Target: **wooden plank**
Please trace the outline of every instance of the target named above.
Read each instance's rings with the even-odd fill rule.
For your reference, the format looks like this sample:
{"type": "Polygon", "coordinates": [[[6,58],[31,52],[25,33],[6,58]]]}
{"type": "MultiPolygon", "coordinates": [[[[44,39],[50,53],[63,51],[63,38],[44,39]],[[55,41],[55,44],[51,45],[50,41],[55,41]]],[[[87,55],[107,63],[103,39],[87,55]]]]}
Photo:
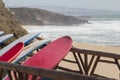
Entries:
{"type": "Polygon", "coordinates": [[[69,60],[67,59],[63,59],[63,61],[64,61],[72,63],[76,63],[76,61],[69,60]]]}
{"type": "Polygon", "coordinates": [[[115,64],[115,61],[111,61],[105,60],[99,60],[99,62],[107,63],[111,64],[115,64]]]}
{"type": "Polygon", "coordinates": [[[79,69],[81,74],[83,74],[83,71],[78,59],[76,54],[75,53],[74,51],[73,54],[73,55],[75,59],[79,69]]]}
{"type": "Polygon", "coordinates": [[[117,64],[117,65],[120,71],[120,65],[118,61],[118,59],[114,59],[116,64],[117,64]]]}
{"type": "Polygon", "coordinates": [[[85,67],[84,65],[85,69],[85,74],[89,75],[88,74],[88,55],[86,54],[84,54],[84,63],[85,67]]]}
{"type": "MultiPolygon", "coordinates": [[[[0,63],[1,68],[13,71],[17,72],[18,71],[22,73],[29,74],[33,74],[34,75],[43,77],[48,78],[55,80],[107,80],[103,78],[99,78],[94,76],[90,76],[79,74],[67,72],[58,71],[54,70],[50,70],[46,69],[38,68],[31,67],[18,65],[9,63],[1,62],[0,63]]],[[[109,80],[115,80],[113,79],[106,79],[109,80]]],[[[11,75],[10,77],[12,77],[11,75]]]]}
{"type": "Polygon", "coordinates": [[[88,67],[88,73],[90,69],[95,58],[95,56],[93,55],[90,60],[88,67]]]}
{"type": "Polygon", "coordinates": [[[90,75],[94,74],[95,68],[96,70],[96,67],[100,58],[100,56],[97,56],[96,60],[95,61],[92,69],[90,73],[90,75]]]}
{"type": "Polygon", "coordinates": [[[112,58],[116,59],[120,59],[120,54],[118,53],[114,53],[104,52],[91,50],[84,49],[80,49],[73,47],[75,48],[71,48],[71,51],[76,52],[78,52],[84,54],[94,55],[99,56],[112,58]]]}

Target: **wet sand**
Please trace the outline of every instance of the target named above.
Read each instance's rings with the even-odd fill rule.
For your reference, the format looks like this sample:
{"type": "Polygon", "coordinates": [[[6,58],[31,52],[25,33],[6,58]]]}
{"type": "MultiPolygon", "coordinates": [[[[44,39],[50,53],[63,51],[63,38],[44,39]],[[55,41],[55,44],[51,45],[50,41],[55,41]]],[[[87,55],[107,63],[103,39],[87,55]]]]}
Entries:
{"type": "MultiPolygon", "coordinates": [[[[99,74],[110,78],[120,79],[119,76],[120,76],[120,72],[117,66],[117,65],[112,64],[104,63],[99,62],[95,71],[95,74],[99,74]]],[[[120,47],[106,46],[98,45],[88,44],[75,42],[73,44],[74,48],[75,47],[83,49],[93,50],[97,51],[110,52],[120,54],[120,47]]],[[[67,67],[71,69],[76,70],[78,69],[77,65],[70,63],[68,63],[64,61],[63,60],[60,64],[60,66],[62,66],[67,67]]],[[[69,53],[65,58],[74,60],[74,56],[73,58],[72,54],[69,53]]],[[[103,59],[108,59],[112,61],[114,59],[109,58],[105,58],[103,59]]]]}

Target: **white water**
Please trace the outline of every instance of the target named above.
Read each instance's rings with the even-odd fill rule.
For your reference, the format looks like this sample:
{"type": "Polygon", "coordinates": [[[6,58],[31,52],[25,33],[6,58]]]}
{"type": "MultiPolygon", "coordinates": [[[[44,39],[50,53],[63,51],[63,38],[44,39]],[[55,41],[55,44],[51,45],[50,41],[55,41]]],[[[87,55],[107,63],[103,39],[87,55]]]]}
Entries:
{"type": "Polygon", "coordinates": [[[105,45],[120,46],[120,21],[118,20],[119,21],[115,20],[117,21],[90,21],[91,24],[86,24],[78,26],[24,26],[24,27],[27,31],[31,33],[32,32],[41,32],[43,37],[57,38],[58,37],[68,35],[72,37],[74,41],[77,41],[87,43],[98,44],[105,45]]]}

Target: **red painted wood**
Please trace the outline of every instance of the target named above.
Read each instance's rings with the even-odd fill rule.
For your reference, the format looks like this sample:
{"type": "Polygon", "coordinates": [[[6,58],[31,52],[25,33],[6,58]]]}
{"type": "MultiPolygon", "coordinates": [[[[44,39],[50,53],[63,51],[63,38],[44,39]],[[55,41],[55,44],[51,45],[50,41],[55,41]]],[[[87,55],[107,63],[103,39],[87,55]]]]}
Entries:
{"type": "Polygon", "coordinates": [[[62,37],[50,43],[45,47],[38,52],[38,53],[33,56],[27,61],[22,65],[36,67],[40,68],[51,69],[55,68],[58,63],[65,57],[70,49],[71,49],[72,45],[72,41],[70,37],[67,36],[63,37],[62,37]]]}
{"type": "Polygon", "coordinates": [[[4,54],[0,56],[0,61],[11,62],[22,50],[24,46],[24,43],[20,42],[18,43],[10,49],[5,53],[4,54]]]}

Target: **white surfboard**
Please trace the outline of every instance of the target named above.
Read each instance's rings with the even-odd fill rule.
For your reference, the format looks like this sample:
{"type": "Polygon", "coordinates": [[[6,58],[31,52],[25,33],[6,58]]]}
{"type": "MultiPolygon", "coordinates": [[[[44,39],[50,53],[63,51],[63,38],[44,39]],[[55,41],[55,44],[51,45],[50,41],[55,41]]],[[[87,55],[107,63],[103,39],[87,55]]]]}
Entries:
{"type": "Polygon", "coordinates": [[[1,44],[10,38],[13,37],[13,34],[7,34],[0,37],[0,44],[1,44]]]}
{"type": "Polygon", "coordinates": [[[6,52],[12,47],[16,44],[20,42],[23,42],[25,45],[30,43],[33,39],[37,37],[40,33],[31,33],[29,34],[28,34],[12,42],[8,45],[0,50],[0,55],[2,55],[6,52]]]}
{"type": "Polygon", "coordinates": [[[4,31],[0,31],[0,36],[4,34],[4,31]]]}
{"type": "Polygon", "coordinates": [[[32,43],[29,45],[25,47],[24,48],[22,52],[18,55],[12,63],[16,63],[23,59],[24,57],[30,54],[34,51],[43,47],[48,43],[51,41],[49,40],[42,40],[32,43]]]}

